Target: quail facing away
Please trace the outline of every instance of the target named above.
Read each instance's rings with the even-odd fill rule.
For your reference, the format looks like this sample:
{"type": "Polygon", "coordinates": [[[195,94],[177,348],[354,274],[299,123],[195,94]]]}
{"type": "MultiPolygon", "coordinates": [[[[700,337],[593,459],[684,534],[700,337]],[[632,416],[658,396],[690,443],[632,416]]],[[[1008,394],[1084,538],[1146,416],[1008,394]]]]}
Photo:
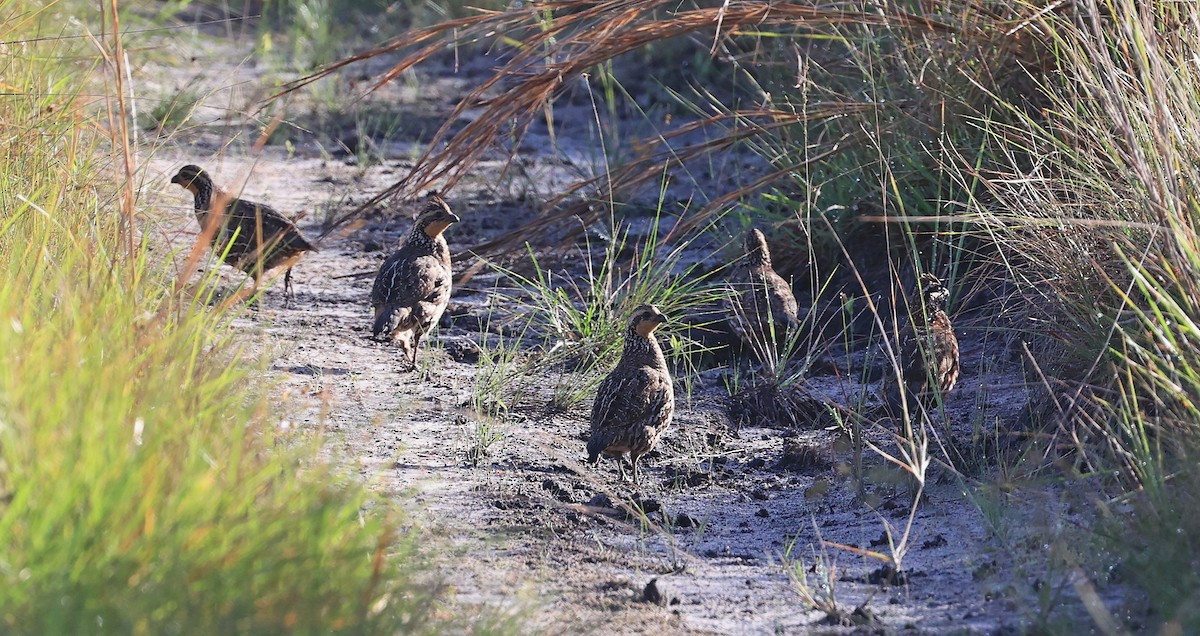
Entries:
{"type": "MultiPolygon", "coordinates": [[[[910,412],[918,406],[928,411],[937,405],[938,397],[948,394],[956,384],[960,371],[958,342],[945,308],[950,292],[934,274],[924,273],[920,276],[918,293],[910,304],[911,321],[903,327],[899,335],[900,350],[898,360],[901,381],[907,394],[906,399],[910,412]]],[[[889,369],[884,375],[886,407],[895,416],[903,411],[901,388],[894,370],[889,369]]]]}
{"type": "Polygon", "coordinates": [[[433,195],[419,213],[410,232],[399,249],[385,260],[376,276],[371,295],[371,303],[374,311],[373,334],[376,339],[399,341],[403,351],[411,357],[411,365],[415,368],[419,341],[440,318],[449,303],[452,280],[451,260],[448,245],[442,233],[459,219],[440,196],[433,195]]]}
{"type": "Polygon", "coordinates": [[[639,483],[638,461],[641,457],[651,451],[671,421],[674,408],[674,394],[672,380],[661,349],[653,333],[667,319],[654,305],[641,305],[632,312],[624,337],[624,349],[618,365],[600,384],[592,409],[590,438],[587,445],[588,461],[595,464],[601,455],[617,459],[622,481],[625,477],[623,457],[628,452],[632,465],[633,483],[639,483]]]}
{"type": "Polygon", "coordinates": [[[729,325],[743,343],[757,353],[762,352],[767,346],[782,342],[788,332],[798,327],[798,306],[790,285],[774,271],[769,250],[763,232],[753,227],[745,235],[745,255],[734,267],[728,279],[732,290],[725,302],[729,325]]]}
{"type": "Polygon", "coordinates": [[[294,222],[269,206],[233,197],[215,186],[207,172],[195,165],[185,165],[170,181],[181,186],[194,194],[195,214],[202,230],[212,233],[212,249],[223,256],[224,262],[252,276],[256,289],[264,273],[279,266],[287,266],[284,283],[285,296],[291,296],[291,267],[296,257],[305,252],[316,251],[316,247],[301,234],[294,222]],[[210,229],[209,223],[220,224],[210,229]]]}

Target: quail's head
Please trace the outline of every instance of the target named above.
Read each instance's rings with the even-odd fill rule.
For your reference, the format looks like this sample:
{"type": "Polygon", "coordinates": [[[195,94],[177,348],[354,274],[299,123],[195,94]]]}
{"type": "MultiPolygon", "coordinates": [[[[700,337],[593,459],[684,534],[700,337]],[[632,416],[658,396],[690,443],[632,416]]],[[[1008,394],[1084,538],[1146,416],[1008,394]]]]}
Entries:
{"type": "Polygon", "coordinates": [[[946,304],[949,298],[949,291],[938,277],[927,272],[920,275],[920,286],[926,308],[931,311],[944,310],[946,304]]]}
{"type": "Polygon", "coordinates": [[[431,238],[435,238],[442,234],[451,224],[459,222],[459,217],[452,212],[446,202],[439,195],[432,195],[416,217],[415,225],[431,238]]]}
{"type": "Polygon", "coordinates": [[[752,228],[746,232],[745,239],[745,250],[747,258],[753,262],[770,262],[770,254],[764,234],[758,228],[752,228]]]}
{"type": "Polygon", "coordinates": [[[171,183],[178,184],[195,193],[200,187],[202,183],[209,183],[210,179],[205,171],[201,168],[195,165],[184,165],[171,179],[171,183]]]}
{"type": "Polygon", "coordinates": [[[641,337],[649,337],[657,328],[669,319],[653,305],[646,304],[638,307],[632,312],[630,320],[630,325],[641,337]]]}

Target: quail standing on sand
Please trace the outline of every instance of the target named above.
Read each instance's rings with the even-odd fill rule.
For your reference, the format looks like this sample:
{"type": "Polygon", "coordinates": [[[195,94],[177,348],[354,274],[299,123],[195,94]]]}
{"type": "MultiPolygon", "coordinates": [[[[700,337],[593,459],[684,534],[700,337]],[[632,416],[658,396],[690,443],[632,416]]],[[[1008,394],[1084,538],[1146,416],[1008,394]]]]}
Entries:
{"type": "Polygon", "coordinates": [[[207,172],[195,165],[186,165],[172,177],[171,182],[182,186],[194,194],[195,214],[203,232],[210,233],[212,250],[223,257],[224,262],[252,276],[256,289],[264,273],[277,267],[286,266],[284,285],[285,298],[291,295],[291,268],[296,258],[305,252],[316,251],[316,247],[301,234],[294,222],[267,205],[233,197],[215,186],[207,172]]]}
{"type": "Polygon", "coordinates": [[[442,198],[436,194],[431,196],[418,215],[410,232],[398,250],[385,260],[376,277],[371,294],[371,302],[374,313],[372,332],[376,339],[398,341],[415,370],[419,342],[438,321],[449,303],[452,281],[451,260],[448,245],[443,234],[448,227],[459,220],[442,198]]]}
{"type": "Polygon", "coordinates": [[[668,319],[653,305],[641,305],[633,311],[625,331],[623,353],[615,369],[601,382],[592,408],[590,437],[587,445],[588,461],[595,464],[601,455],[617,459],[622,482],[625,477],[623,457],[628,452],[632,465],[633,484],[639,483],[638,460],[652,450],[671,421],[674,408],[674,394],[672,380],[662,351],[653,332],[668,319]]]}
{"type": "Polygon", "coordinates": [[[731,291],[725,302],[729,324],[733,331],[744,344],[760,355],[768,347],[783,342],[789,332],[799,327],[798,306],[790,285],[773,269],[769,250],[763,232],[753,227],[745,235],[745,255],[734,267],[728,279],[731,291]]]}
{"type": "Polygon", "coordinates": [[[906,404],[910,413],[919,406],[927,411],[937,406],[940,399],[951,391],[957,382],[960,370],[958,342],[945,309],[950,293],[939,278],[929,273],[923,273],[919,278],[919,289],[910,302],[911,321],[903,327],[898,338],[900,348],[898,354],[899,378],[895,370],[889,367],[884,376],[885,390],[885,405],[893,415],[900,415],[906,404]],[[901,395],[901,385],[906,393],[901,395]]]}

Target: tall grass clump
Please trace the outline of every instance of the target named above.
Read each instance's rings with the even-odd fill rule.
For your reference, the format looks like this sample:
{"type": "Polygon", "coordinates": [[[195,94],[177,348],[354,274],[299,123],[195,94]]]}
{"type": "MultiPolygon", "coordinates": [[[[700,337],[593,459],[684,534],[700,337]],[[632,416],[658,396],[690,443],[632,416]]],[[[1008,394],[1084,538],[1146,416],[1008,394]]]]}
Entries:
{"type": "Polygon", "coordinates": [[[1194,602],[1200,592],[1200,520],[1195,513],[1200,483],[1200,326],[1200,145],[1200,78],[1193,55],[1200,43],[1200,6],[1174,3],[1084,2],[1065,12],[1047,14],[1035,23],[1056,48],[1058,70],[1040,88],[1051,99],[1045,121],[1028,118],[995,133],[1011,149],[1015,137],[1042,160],[987,181],[997,203],[993,210],[1024,221],[1025,229],[1007,236],[1027,265],[1025,271],[1052,321],[1045,323],[1064,353],[1046,373],[1068,381],[1054,386],[1045,400],[1054,416],[1053,440],[1074,448],[1070,469],[1094,483],[1101,494],[1098,510],[1113,523],[1102,526],[1094,539],[1120,556],[1120,574],[1148,594],[1151,622],[1163,630],[1184,633],[1200,630],[1200,612],[1194,602]]]}
{"type": "MultiPolygon", "coordinates": [[[[133,181],[114,182],[107,156],[120,145],[124,126],[108,127],[106,103],[83,103],[84,87],[111,90],[75,61],[90,57],[75,39],[0,44],[0,208],[0,347],[5,359],[0,368],[0,631],[10,634],[408,633],[446,629],[433,623],[439,583],[421,564],[411,523],[370,495],[356,480],[318,461],[313,444],[293,439],[278,446],[288,413],[269,400],[270,380],[242,355],[224,316],[180,298],[160,247],[148,244],[155,232],[131,232],[119,192],[133,181]]],[[[69,10],[57,4],[29,13],[22,3],[0,2],[0,42],[30,40],[69,10]]],[[[147,223],[148,210],[139,210],[138,223],[147,223]]],[[[114,94],[109,105],[115,113],[120,97],[114,94]]]]}
{"type": "Polygon", "coordinates": [[[659,229],[669,223],[660,203],[653,218],[640,219],[650,225],[647,233],[639,239],[631,237],[631,226],[611,215],[594,242],[590,237],[576,253],[582,263],[582,273],[569,268],[557,271],[542,264],[530,248],[531,275],[500,265],[493,266],[517,286],[513,293],[504,292],[508,304],[520,308],[528,317],[528,324],[547,341],[535,365],[542,369],[556,368],[572,377],[560,377],[550,406],[567,410],[593,394],[603,376],[615,366],[624,348],[624,332],[633,309],[644,304],[654,304],[670,319],[660,332],[665,353],[671,364],[688,368],[693,354],[701,353],[705,346],[690,336],[688,329],[707,328],[702,310],[716,306],[726,292],[708,282],[702,260],[689,260],[688,249],[700,246],[704,233],[696,233],[669,246],[659,229]]]}

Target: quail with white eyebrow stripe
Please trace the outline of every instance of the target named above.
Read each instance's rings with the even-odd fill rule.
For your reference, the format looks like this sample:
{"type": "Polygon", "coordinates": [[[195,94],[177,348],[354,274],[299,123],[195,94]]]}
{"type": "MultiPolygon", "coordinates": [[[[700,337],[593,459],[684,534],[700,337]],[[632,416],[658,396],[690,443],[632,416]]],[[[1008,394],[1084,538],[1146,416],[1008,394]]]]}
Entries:
{"type": "Polygon", "coordinates": [[[203,231],[212,232],[211,247],[228,264],[253,276],[255,289],[266,272],[277,267],[286,266],[284,285],[285,298],[291,297],[291,266],[300,254],[318,249],[302,235],[293,221],[267,205],[234,197],[217,188],[206,171],[196,165],[185,165],[170,180],[193,193],[196,217],[203,231]],[[209,223],[218,223],[217,227],[209,228],[209,223]]]}
{"type": "Polygon", "coordinates": [[[674,395],[672,379],[662,351],[653,332],[668,320],[654,305],[642,305],[632,312],[625,334],[623,354],[617,366],[600,384],[592,407],[590,436],[587,446],[588,462],[596,464],[601,455],[617,460],[622,482],[625,477],[623,455],[628,454],[632,464],[633,484],[639,484],[639,459],[652,450],[670,423],[674,408],[674,395]]]}
{"type": "Polygon", "coordinates": [[[936,407],[939,401],[954,388],[960,373],[959,345],[950,320],[945,309],[950,293],[938,277],[929,273],[921,273],[918,290],[910,304],[911,319],[898,334],[899,350],[898,355],[899,377],[891,367],[885,372],[883,395],[885,406],[893,416],[901,415],[906,404],[910,413],[919,407],[928,411],[936,407]]]}
{"type": "Polygon", "coordinates": [[[386,259],[376,276],[371,295],[371,303],[374,313],[372,332],[375,339],[399,342],[412,367],[416,368],[417,353],[420,341],[438,321],[449,303],[452,281],[451,259],[444,231],[459,220],[444,200],[436,194],[431,196],[418,215],[411,230],[398,250],[386,259]]]}

